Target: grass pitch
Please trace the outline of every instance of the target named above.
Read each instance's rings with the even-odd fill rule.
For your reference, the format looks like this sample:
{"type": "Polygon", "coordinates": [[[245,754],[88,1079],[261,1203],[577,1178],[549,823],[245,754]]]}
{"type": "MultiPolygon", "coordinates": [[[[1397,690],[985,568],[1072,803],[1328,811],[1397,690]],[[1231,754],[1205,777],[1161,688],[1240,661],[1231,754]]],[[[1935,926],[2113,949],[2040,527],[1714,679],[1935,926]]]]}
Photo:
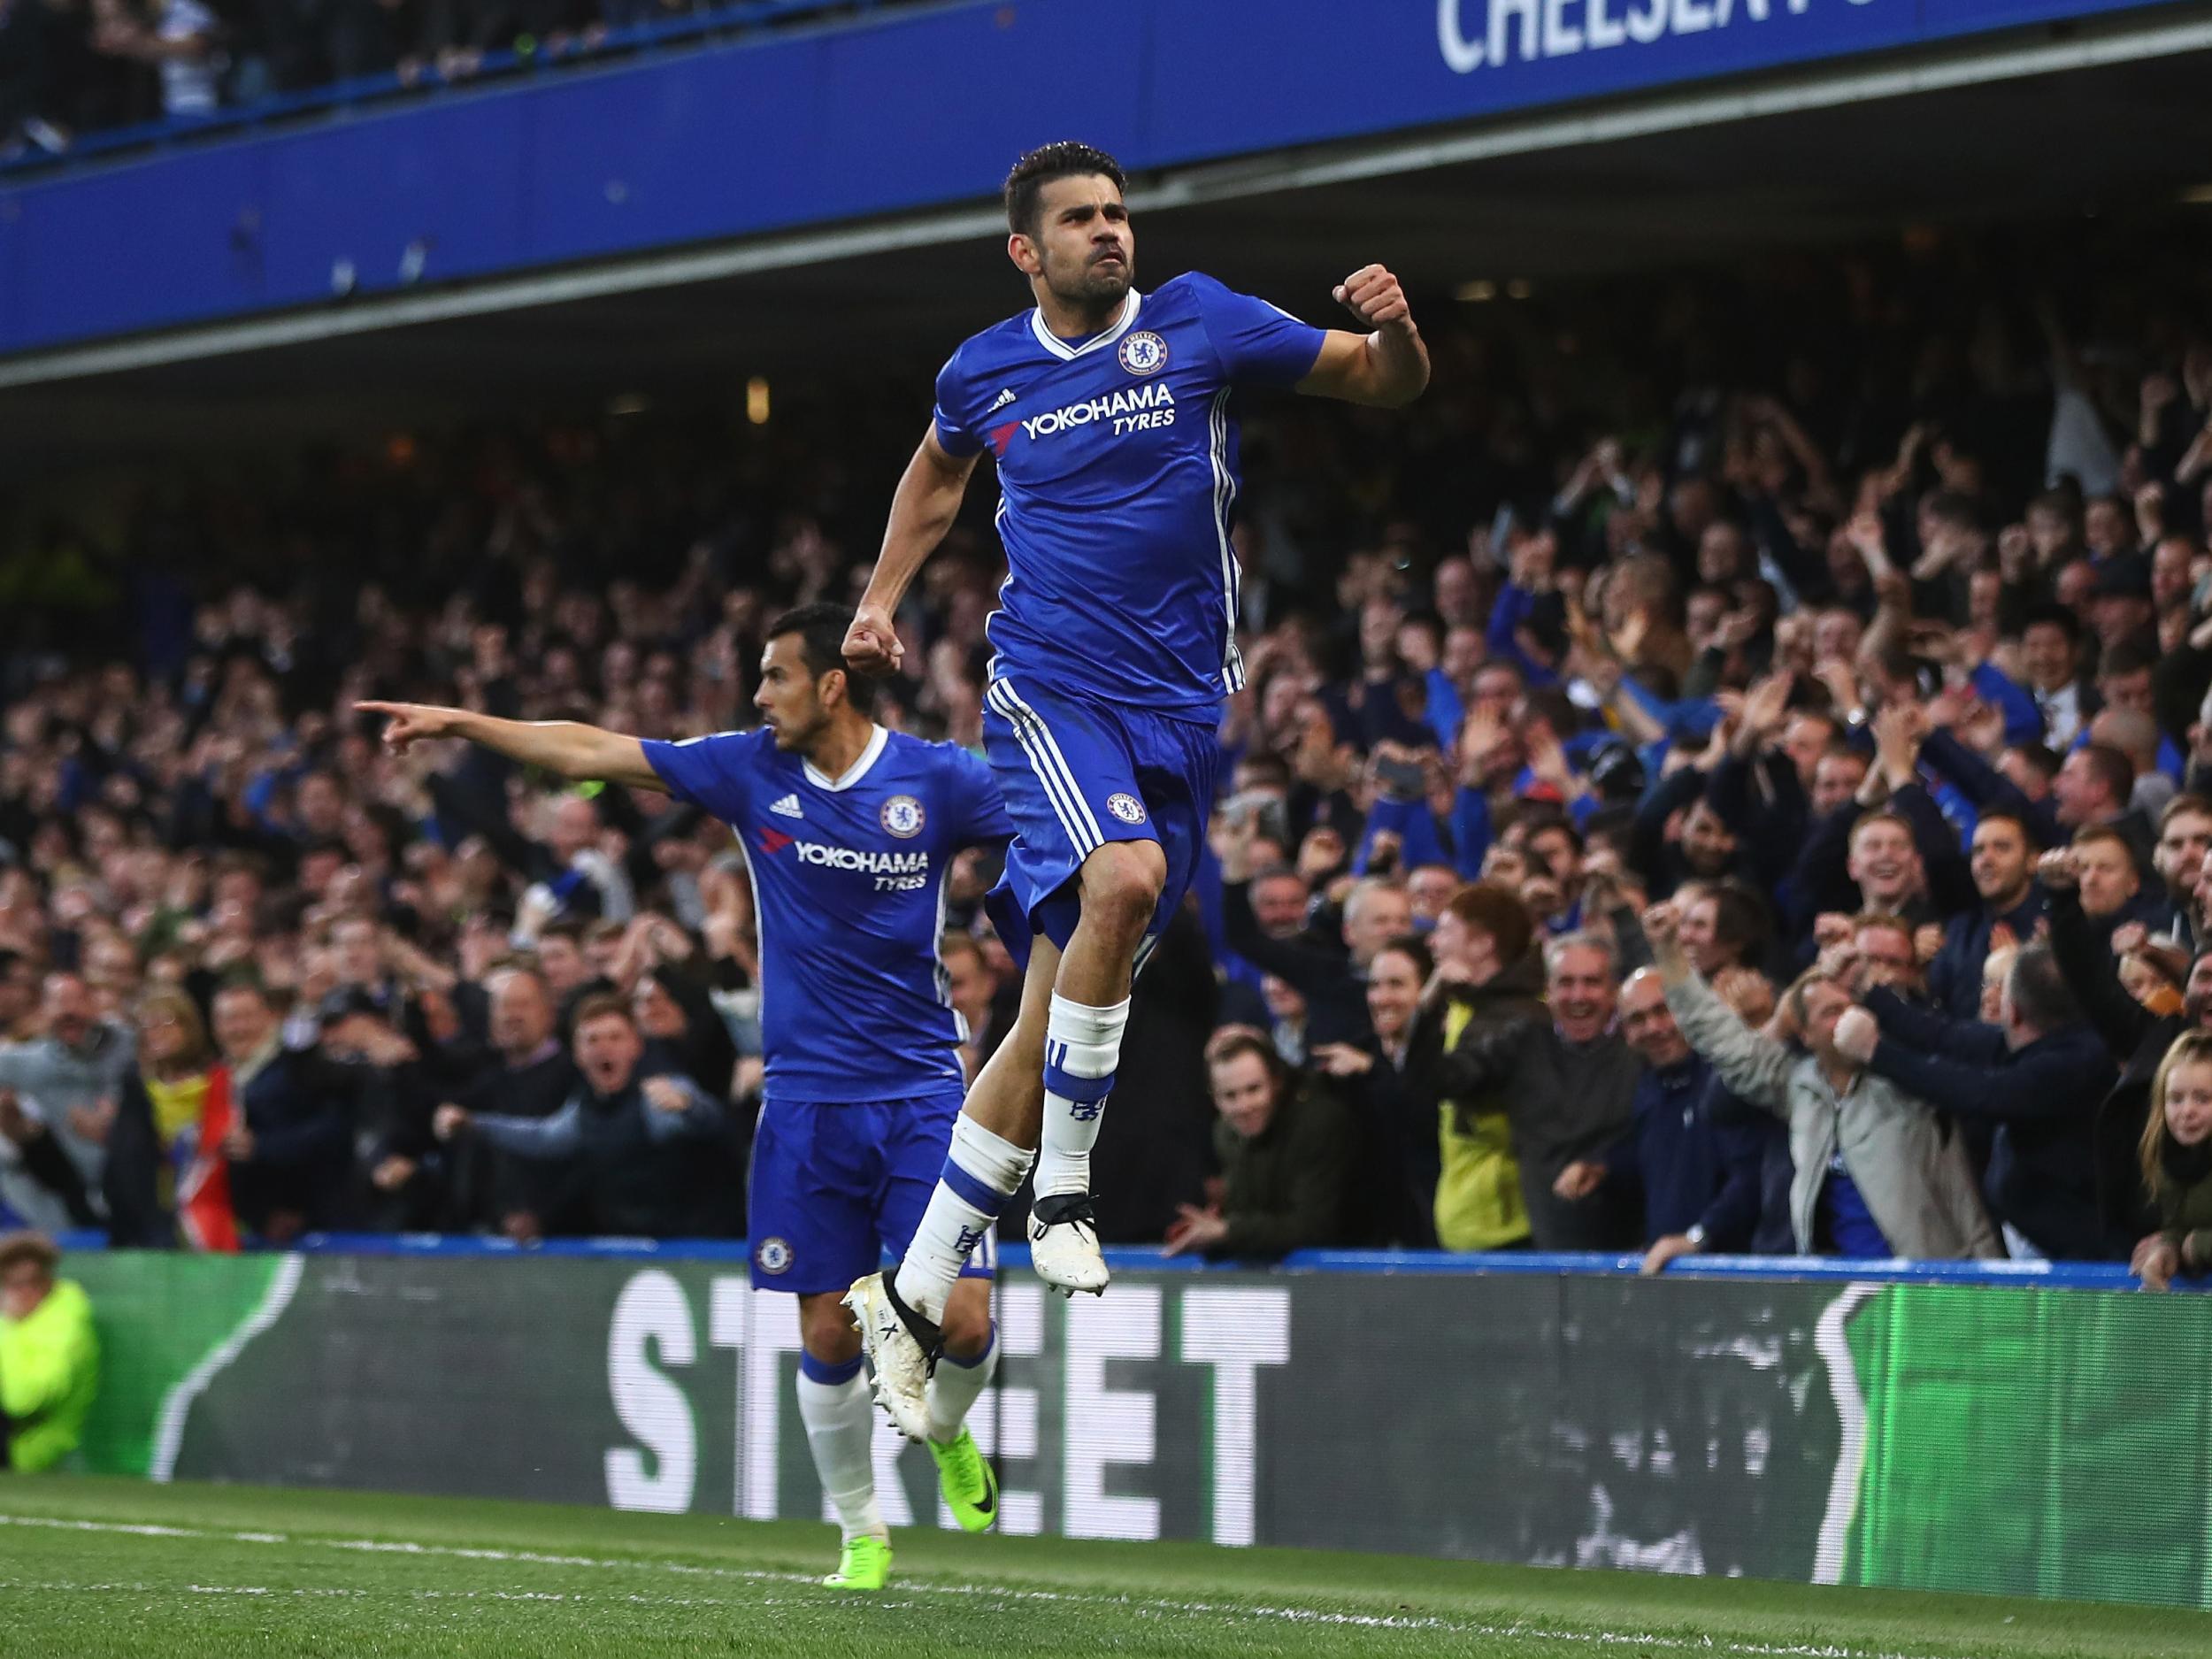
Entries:
{"type": "Polygon", "coordinates": [[[398,1659],[527,1659],[533,1655],[762,1655],[768,1659],[981,1659],[987,1655],[1484,1655],[1486,1659],[1571,1659],[1571,1655],[1741,1655],[1747,1659],[2200,1659],[2212,1649],[2212,1617],[2193,1613],[1491,1566],[1380,1556],[901,1532],[896,1580],[879,1598],[837,1596],[814,1583],[833,1556],[834,1532],[817,1525],[619,1515],[580,1508],[107,1480],[0,1479],[0,1655],[9,1659],[389,1655],[398,1659]]]}

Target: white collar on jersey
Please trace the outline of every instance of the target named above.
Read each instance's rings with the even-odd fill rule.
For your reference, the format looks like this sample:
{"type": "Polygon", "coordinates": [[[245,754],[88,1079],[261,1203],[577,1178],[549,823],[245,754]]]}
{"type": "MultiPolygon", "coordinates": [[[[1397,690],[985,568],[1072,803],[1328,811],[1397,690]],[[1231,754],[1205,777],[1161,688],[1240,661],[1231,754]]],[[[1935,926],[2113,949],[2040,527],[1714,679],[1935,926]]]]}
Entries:
{"type": "Polygon", "coordinates": [[[803,762],[806,779],[816,786],[829,792],[841,792],[854,786],[869,772],[886,747],[889,733],[882,725],[874,725],[869,742],[851,766],[841,776],[833,780],[825,775],[810,762],[803,762]]]}
{"type": "Polygon", "coordinates": [[[1122,312],[1115,323],[1104,331],[1077,345],[1071,345],[1054,335],[1043,319],[1041,309],[1031,312],[1032,332],[1046,349],[1059,358],[1070,360],[1111,344],[1118,340],[1133,326],[1141,306],[1142,295],[1133,288],[1127,295],[1122,312]]]}

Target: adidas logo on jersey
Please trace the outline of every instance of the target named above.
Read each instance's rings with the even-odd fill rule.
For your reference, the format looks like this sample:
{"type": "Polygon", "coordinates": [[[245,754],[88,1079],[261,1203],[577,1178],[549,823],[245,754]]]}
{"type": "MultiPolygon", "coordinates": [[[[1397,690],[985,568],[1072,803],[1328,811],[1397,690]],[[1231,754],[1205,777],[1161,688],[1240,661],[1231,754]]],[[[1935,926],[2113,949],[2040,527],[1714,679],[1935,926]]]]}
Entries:
{"type": "Polygon", "coordinates": [[[987,414],[995,413],[999,410],[1017,401],[1016,394],[1010,389],[1002,389],[987,411],[987,414]]]}
{"type": "Polygon", "coordinates": [[[775,814],[793,818],[803,818],[803,812],[800,801],[795,793],[787,795],[772,804],[769,810],[775,814]]]}

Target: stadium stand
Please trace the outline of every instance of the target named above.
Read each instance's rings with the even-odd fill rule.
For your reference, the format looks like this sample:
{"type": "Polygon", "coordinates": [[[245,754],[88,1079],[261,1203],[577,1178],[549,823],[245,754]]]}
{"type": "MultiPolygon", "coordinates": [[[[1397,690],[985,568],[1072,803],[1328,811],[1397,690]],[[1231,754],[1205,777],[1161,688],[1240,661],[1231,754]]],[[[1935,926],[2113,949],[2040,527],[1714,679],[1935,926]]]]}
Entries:
{"type": "MultiPolygon", "coordinates": [[[[2198,1200],[2200,1153],[2144,1130],[2164,1048],[2212,1010],[2212,973],[2193,971],[2209,773],[2212,335],[2185,300],[2112,277],[2057,299],[1950,280],[1988,250],[1965,242],[1919,259],[1857,253],[1832,268],[1436,315],[1440,390],[1389,442],[1356,415],[1283,402],[1252,411],[1242,625],[1251,681],[1222,731],[1226,785],[1202,895],[1141,983],[1126,1111],[1102,1147],[1111,1237],[1180,1242],[1218,1199],[1217,1153],[1269,1170],[1240,1192],[1289,1192],[1295,1147],[1216,1133],[1202,1050],[1221,1025],[1264,1032],[1312,1106],[1358,1125],[1347,1191],[1299,1214],[1301,1243],[1509,1246],[1881,1255],[2129,1256],[2198,1200]],[[1643,910],[1670,896],[1701,995],[1676,973],[1608,1036],[1617,977],[1654,959],[1643,910]],[[1820,1092],[1869,1084],[1893,1126],[1856,1141],[1820,1092]],[[1743,1021],[1802,1082],[1762,1081],[1743,1021]]],[[[725,1115],[699,1176],[639,1230],[732,1234],[759,1065],[744,867],[719,827],[654,798],[553,788],[482,754],[390,757],[352,702],[398,695],[673,737],[747,724],[761,626],[784,603],[850,597],[926,387],[902,390],[786,403],[765,426],[723,407],[433,435],[296,457],[285,478],[150,492],[113,539],[60,528],[1,574],[24,617],[0,676],[0,1064],[8,1202],[42,1224],[97,1219],[130,1240],[279,1240],[331,1227],[593,1233],[592,1170],[557,1180],[439,1126],[440,1107],[543,1116],[573,1087],[559,1032],[578,998],[611,988],[634,1007],[654,1068],[688,1076],[725,1115]]],[[[998,556],[979,513],[927,569],[887,720],[973,744],[998,556]]],[[[1002,1010],[1013,979],[977,903],[991,871],[971,864],[956,884],[951,926],[980,939],[1002,1010]]]]}

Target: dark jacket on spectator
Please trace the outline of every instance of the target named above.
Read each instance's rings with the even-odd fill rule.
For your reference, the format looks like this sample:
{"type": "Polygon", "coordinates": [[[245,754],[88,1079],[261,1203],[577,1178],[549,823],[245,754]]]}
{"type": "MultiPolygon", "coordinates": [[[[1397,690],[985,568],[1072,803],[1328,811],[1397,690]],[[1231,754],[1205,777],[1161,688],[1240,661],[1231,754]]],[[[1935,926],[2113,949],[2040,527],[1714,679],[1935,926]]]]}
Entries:
{"type": "Polygon", "coordinates": [[[2154,1194],[2159,1229],[2203,1270],[2203,1264],[2212,1263],[2212,1143],[2191,1148],[2179,1147],[2168,1136],[2162,1147],[2154,1194]]]}
{"type": "Polygon", "coordinates": [[[251,1158],[232,1164],[233,1197],[239,1220],[251,1231],[265,1234],[296,1228],[314,1230],[341,1222],[349,1166],[357,1076],[310,1051],[280,1050],[242,1083],[237,1079],[244,1068],[233,1068],[234,1102],[254,1141],[251,1158]]]}
{"type": "MultiPolygon", "coordinates": [[[[1605,1156],[1609,1184],[1617,1181],[1641,1193],[1645,1244],[1701,1226],[1705,1251],[1738,1254],[1749,1247],[1761,1211],[1761,1161],[1766,1138],[1752,1125],[1721,1121],[1714,1116],[1714,1096],[1719,1087],[1708,1062],[1695,1056],[1664,1070],[1647,1068],[1636,1085],[1632,1128],[1605,1156]]],[[[1770,1133],[1780,1133],[1769,1118],[1770,1133]]]]}
{"type": "Polygon", "coordinates": [[[1956,1020],[1975,1020],[1979,1017],[1983,971],[1988,959],[1992,933],[2001,924],[2009,928],[2016,943],[2029,943],[2047,911],[2047,897],[2039,884],[2032,883],[2025,897],[2010,910],[1998,914],[1981,903],[1952,916],[1946,926],[1944,942],[1928,965],[1927,977],[1932,1001],[1943,1011],[1956,1020]]]}
{"type": "Polygon", "coordinates": [[[1436,1069],[1442,1050],[1440,1022],[1424,1018],[1415,1022],[1402,1064],[1371,1043],[1374,1064],[1362,1075],[1334,1080],[1335,1091],[1349,1108],[1380,1179],[1371,1206],[1354,1206],[1371,1212],[1352,1217],[1354,1236],[1372,1233],[1372,1241],[1415,1248],[1436,1248],[1433,1210],[1440,1163],[1436,1069]]]}
{"type": "Polygon", "coordinates": [[[2016,1230],[2043,1256],[2055,1260],[2095,1260],[2103,1255],[2103,1238],[2097,1217],[2093,1130],[2097,1108],[2111,1087],[2115,1069],[2101,1041],[2086,1021],[2076,1021],[2012,1051],[1997,1025],[1948,1020],[1878,987],[1865,1001],[1884,1029],[1870,1068],[1955,1117],[1992,1119],[1999,1124],[1984,1189],[1993,1217],[2016,1230]]]}
{"type": "Polygon", "coordinates": [[[1229,1229],[1212,1254],[1227,1257],[1276,1256],[1295,1249],[1342,1246],[1347,1190],[1354,1150],[1352,1122],[1345,1109],[1326,1091],[1295,1077],[1286,1084],[1272,1119],[1259,1135],[1247,1139],[1221,1119],[1217,1122],[1214,1142],[1225,1178],[1221,1210],[1229,1229]]]}
{"type": "Polygon", "coordinates": [[[2188,1027],[2185,1016],[2152,1014],[2121,986],[2102,926],[2082,912],[2078,894],[2069,890],[2050,896],[2051,948],[2066,981],[2113,1058],[2120,1062],[2121,1072],[2098,1106],[2093,1131],[2095,1191],[2106,1256],[2128,1258],[2135,1243],[2159,1225],[2155,1205],[2142,1187],[2139,1147],[2149,1111],[2153,1079],[2171,1042],[2188,1027]]]}
{"type": "Polygon", "coordinates": [[[1540,1250],[1615,1252],[1631,1247],[1640,1233],[1633,1202],[1602,1187],[1580,1201],[1563,1201],[1552,1191],[1556,1177],[1572,1161],[1596,1157],[1630,1127],[1641,1062],[1618,1034],[1609,1032],[1579,1044],[1564,1040],[1549,1019],[1539,1019],[1471,1041],[1464,1037],[1440,1064],[1444,1095],[1462,1100],[1495,1087],[1503,1091],[1532,1235],[1540,1250]]]}
{"type": "Polygon", "coordinates": [[[1315,944],[1303,938],[1286,940],[1272,939],[1262,931],[1250,905],[1249,883],[1225,883],[1223,889],[1223,926],[1229,949],[1263,972],[1278,977],[1308,1000],[1307,1049],[1331,1042],[1371,1043],[1373,1035],[1362,978],[1341,943],[1315,944]]]}
{"type": "MultiPolygon", "coordinates": [[[[489,1141],[463,1137],[451,1143],[453,1206],[463,1226],[500,1225],[509,1215],[521,1210],[541,1217],[559,1191],[559,1171],[541,1159],[524,1157],[502,1150],[489,1141]]],[[[549,1040],[541,1053],[524,1065],[512,1067],[498,1060],[457,1096],[457,1102],[476,1118],[489,1116],[538,1120],[550,1118],[564,1107],[580,1081],[568,1051],[556,1040],[549,1040]]]]}
{"type": "Polygon", "coordinates": [[[718,1160],[700,1155],[719,1137],[723,1108],[680,1075],[668,1073],[689,1098],[680,1112],[665,1111],[646,1101],[641,1073],[616,1094],[602,1096],[580,1082],[560,1110],[545,1119],[488,1116],[472,1118],[473,1128],[491,1144],[518,1156],[558,1162],[566,1178],[563,1200],[547,1220],[548,1231],[596,1236],[697,1237],[711,1227],[716,1188],[729,1177],[718,1160]]]}

